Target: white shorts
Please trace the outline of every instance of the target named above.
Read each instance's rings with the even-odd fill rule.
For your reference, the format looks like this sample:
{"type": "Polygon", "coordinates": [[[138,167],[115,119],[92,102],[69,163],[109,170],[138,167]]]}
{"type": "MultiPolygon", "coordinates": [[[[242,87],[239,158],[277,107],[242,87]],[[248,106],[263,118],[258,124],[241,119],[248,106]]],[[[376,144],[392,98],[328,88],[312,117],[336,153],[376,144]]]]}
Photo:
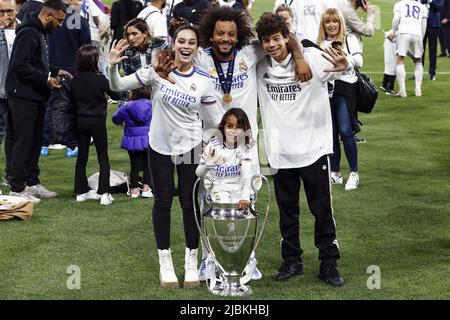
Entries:
{"type": "Polygon", "coordinates": [[[396,54],[403,57],[407,56],[408,52],[415,58],[421,58],[424,52],[422,38],[418,36],[409,34],[400,34],[399,33],[397,42],[398,46],[397,49],[396,54]]]}
{"type": "Polygon", "coordinates": [[[241,193],[223,191],[219,191],[217,192],[213,192],[209,195],[210,197],[210,201],[217,202],[217,203],[236,204],[241,200],[241,193]]]}

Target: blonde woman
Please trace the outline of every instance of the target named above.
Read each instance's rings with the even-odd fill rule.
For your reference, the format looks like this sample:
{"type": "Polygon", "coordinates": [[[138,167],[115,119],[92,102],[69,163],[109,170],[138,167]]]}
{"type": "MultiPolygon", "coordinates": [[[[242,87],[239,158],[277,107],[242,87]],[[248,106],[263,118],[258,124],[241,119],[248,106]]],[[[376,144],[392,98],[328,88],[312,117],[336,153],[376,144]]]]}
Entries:
{"type": "MultiPolygon", "coordinates": [[[[356,86],[357,78],[355,74],[346,74],[334,82],[334,90],[331,104],[333,119],[333,154],[330,158],[330,162],[331,174],[330,178],[332,184],[343,184],[344,180],[342,176],[340,165],[341,155],[339,136],[343,142],[345,153],[350,169],[349,177],[345,186],[345,190],[353,190],[358,188],[359,183],[357,145],[354,133],[361,131],[357,120],[356,101],[356,86]]],[[[344,19],[339,10],[332,8],[326,10],[321,18],[319,34],[317,43],[324,49],[331,46],[335,47],[340,46],[346,54],[348,59],[351,59],[356,68],[362,67],[363,63],[362,49],[356,36],[351,33],[345,36],[345,26],[344,19]]]]}

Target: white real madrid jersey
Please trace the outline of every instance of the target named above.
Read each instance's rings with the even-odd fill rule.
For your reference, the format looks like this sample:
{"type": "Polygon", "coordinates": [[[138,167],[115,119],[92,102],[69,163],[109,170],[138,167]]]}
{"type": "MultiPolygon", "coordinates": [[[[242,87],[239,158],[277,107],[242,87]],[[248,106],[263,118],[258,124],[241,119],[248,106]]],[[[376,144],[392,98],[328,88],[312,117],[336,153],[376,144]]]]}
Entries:
{"type": "Polygon", "coordinates": [[[295,80],[294,63],[290,54],[283,62],[279,63],[269,57],[262,60],[257,66],[258,88],[258,96],[263,126],[266,151],[270,166],[276,169],[281,169],[305,167],[314,163],[322,156],[333,152],[332,128],[332,120],[327,86],[327,82],[338,79],[343,73],[327,73],[322,70],[332,67],[330,63],[321,56],[322,51],[314,48],[304,48],[304,55],[312,70],[314,76],[310,81],[303,83],[295,80]]]}
{"type": "Polygon", "coordinates": [[[428,17],[427,8],[418,1],[408,0],[404,0],[396,3],[394,7],[394,13],[400,14],[400,20],[398,28],[398,34],[409,34],[422,37],[422,20],[428,17]]]}
{"type": "MultiPolygon", "coordinates": [[[[161,78],[154,72],[153,67],[139,69],[135,74],[141,84],[151,84],[152,88],[152,99],[153,105],[152,116],[152,120],[149,133],[149,141],[151,148],[159,153],[166,155],[175,155],[182,154],[189,151],[201,143],[202,139],[202,124],[199,115],[201,108],[214,108],[208,105],[215,105],[216,100],[213,94],[212,82],[208,74],[196,67],[195,67],[187,74],[180,73],[175,70],[169,75],[175,80],[176,84],[173,84],[166,80],[161,78]]],[[[220,117],[219,110],[215,108],[212,114],[216,114],[217,118],[212,122],[219,123],[220,117]]]]}
{"type": "MultiPolygon", "coordinates": [[[[207,177],[213,181],[213,188],[208,192],[213,193],[227,192],[233,195],[233,198],[249,201],[251,192],[250,181],[252,176],[251,165],[252,161],[251,154],[245,146],[241,145],[235,148],[226,148],[221,141],[215,137],[213,137],[206,147],[204,152],[209,152],[213,148],[216,156],[220,159],[213,168],[208,168],[202,158],[196,172],[199,177],[207,177]]],[[[205,180],[205,186],[208,187],[208,182],[205,180]]]]}
{"type": "MultiPolygon", "coordinates": [[[[255,43],[255,44],[248,45],[237,51],[236,49],[231,91],[232,99],[231,103],[225,103],[223,100],[224,93],[222,89],[212,55],[212,48],[198,50],[196,61],[198,66],[209,73],[214,84],[214,95],[219,105],[224,113],[231,108],[240,108],[245,111],[249,119],[252,130],[253,137],[256,138],[258,130],[257,123],[257,103],[256,88],[257,84],[256,75],[256,63],[265,55],[260,45],[255,43]]],[[[221,62],[222,69],[225,75],[227,74],[228,66],[230,62],[221,62]]]]}

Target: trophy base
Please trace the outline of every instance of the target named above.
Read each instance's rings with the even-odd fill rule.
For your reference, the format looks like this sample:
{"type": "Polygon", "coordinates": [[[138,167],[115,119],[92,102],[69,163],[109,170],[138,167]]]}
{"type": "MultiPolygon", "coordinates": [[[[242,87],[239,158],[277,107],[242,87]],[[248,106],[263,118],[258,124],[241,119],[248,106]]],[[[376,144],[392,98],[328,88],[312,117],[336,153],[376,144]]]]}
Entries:
{"type": "Polygon", "coordinates": [[[221,296],[245,296],[249,295],[253,292],[250,287],[240,284],[240,276],[227,276],[229,277],[224,276],[223,282],[218,284],[211,290],[210,290],[213,294],[221,296]]]}

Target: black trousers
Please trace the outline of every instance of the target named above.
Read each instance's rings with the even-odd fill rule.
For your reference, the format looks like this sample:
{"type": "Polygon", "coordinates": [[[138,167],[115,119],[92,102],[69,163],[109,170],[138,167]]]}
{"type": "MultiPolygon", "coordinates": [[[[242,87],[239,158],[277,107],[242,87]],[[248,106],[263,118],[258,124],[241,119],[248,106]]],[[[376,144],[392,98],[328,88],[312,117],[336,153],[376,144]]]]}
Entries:
{"type": "Polygon", "coordinates": [[[110,167],[108,153],[108,145],[106,124],[99,126],[88,124],[83,124],[77,123],[78,141],[78,153],[75,174],[75,194],[82,194],[90,191],[86,175],[86,168],[89,156],[89,149],[91,137],[92,137],[96,148],[99,165],[99,181],[97,193],[99,194],[110,193],[110,187],[109,183],[110,175],[110,167]]]}
{"type": "Polygon", "coordinates": [[[450,57],[450,24],[448,23],[445,25],[441,25],[439,36],[441,47],[441,54],[444,54],[450,57]]]}
{"type": "Polygon", "coordinates": [[[9,182],[12,176],[11,162],[12,156],[12,151],[14,144],[14,138],[12,120],[12,116],[10,111],[9,104],[7,99],[0,99],[0,114],[2,124],[0,125],[1,135],[2,142],[1,140],[0,147],[4,138],[5,150],[5,160],[6,158],[5,175],[6,181],[9,182]]]}
{"type": "Polygon", "coordinates": [[[44,122],[44,118],[46,106],[46,102],[38,102],[26,100],[15,97],[9,97],[9,101],[11,117],[10,119],[14,136],[14,145],[12,149],[11,162],[11,180],[10,178],[11,191],[16,192],[22,192],[26,185],[32,186],[38,184],[40,171],[38,165],[39,160],[44,122]]]}
{"type": "Polygon", "coordinates": [[[423,40],[423,44],[424,52],[422,59],[422,63],[424,64],[425,60],[426,47],[427,41],[428,39],[429,45],[429,68],[428,72],[430,76],[435,76],[436,74],[437,56],[437,43],[439,31],[440,28],[437,28],[431,27],[428,23],[425,36],[423,40]]]}
{"type": "Polygon", "coordinates": [[[174,195],[174,171],[176,166],[178,177],[179,200],[182,210],[185,239],[187,248],[192,249],[198,248],[199,242],[199,232],[195,221],[193,203],[193,187],[197,178],[195,171],[197,167],[198,155],[201,154],[201,145],[195,148],[180,157],[175,158],[171,156],[163,155],[149,148],[150,170],[153,182],[154,205],[152,210],[153,226],[158,250],[169,249],[170,245],[171,209],[174,195]]]}
{"type": "Polygon", "coordinates": [[[131,188],[138,188],[139,177],[139,173],[142,168],[143,174],[143,183],[152,186],[151,180],[149,164],[148,157],[148,150],[144,150],[142,151],[128,151],[129,156],[131,165],[130,172],[130,184],[131,188]]]}
{"type": "Polygon", "coordinates": [[[283,259],[300,258],[303,252],[300,243],[300,230],[299,226],[300,204],[299,205],[301,181],[303,183],[309,207],[315,218],[315,245],[319,250],[319,259],[324,262],[335,263],[340,257],[336,236],[336,230],[331,203],[331,197],[329,175],[329,161],[327,156],[323,156],[314,163],[307,167],[287,169],[279,169],[277,173],[273,176],[275,189],[275,193],[280,215],[280,227],[282,238],[282,242],[281,246],[283,259]]]}

